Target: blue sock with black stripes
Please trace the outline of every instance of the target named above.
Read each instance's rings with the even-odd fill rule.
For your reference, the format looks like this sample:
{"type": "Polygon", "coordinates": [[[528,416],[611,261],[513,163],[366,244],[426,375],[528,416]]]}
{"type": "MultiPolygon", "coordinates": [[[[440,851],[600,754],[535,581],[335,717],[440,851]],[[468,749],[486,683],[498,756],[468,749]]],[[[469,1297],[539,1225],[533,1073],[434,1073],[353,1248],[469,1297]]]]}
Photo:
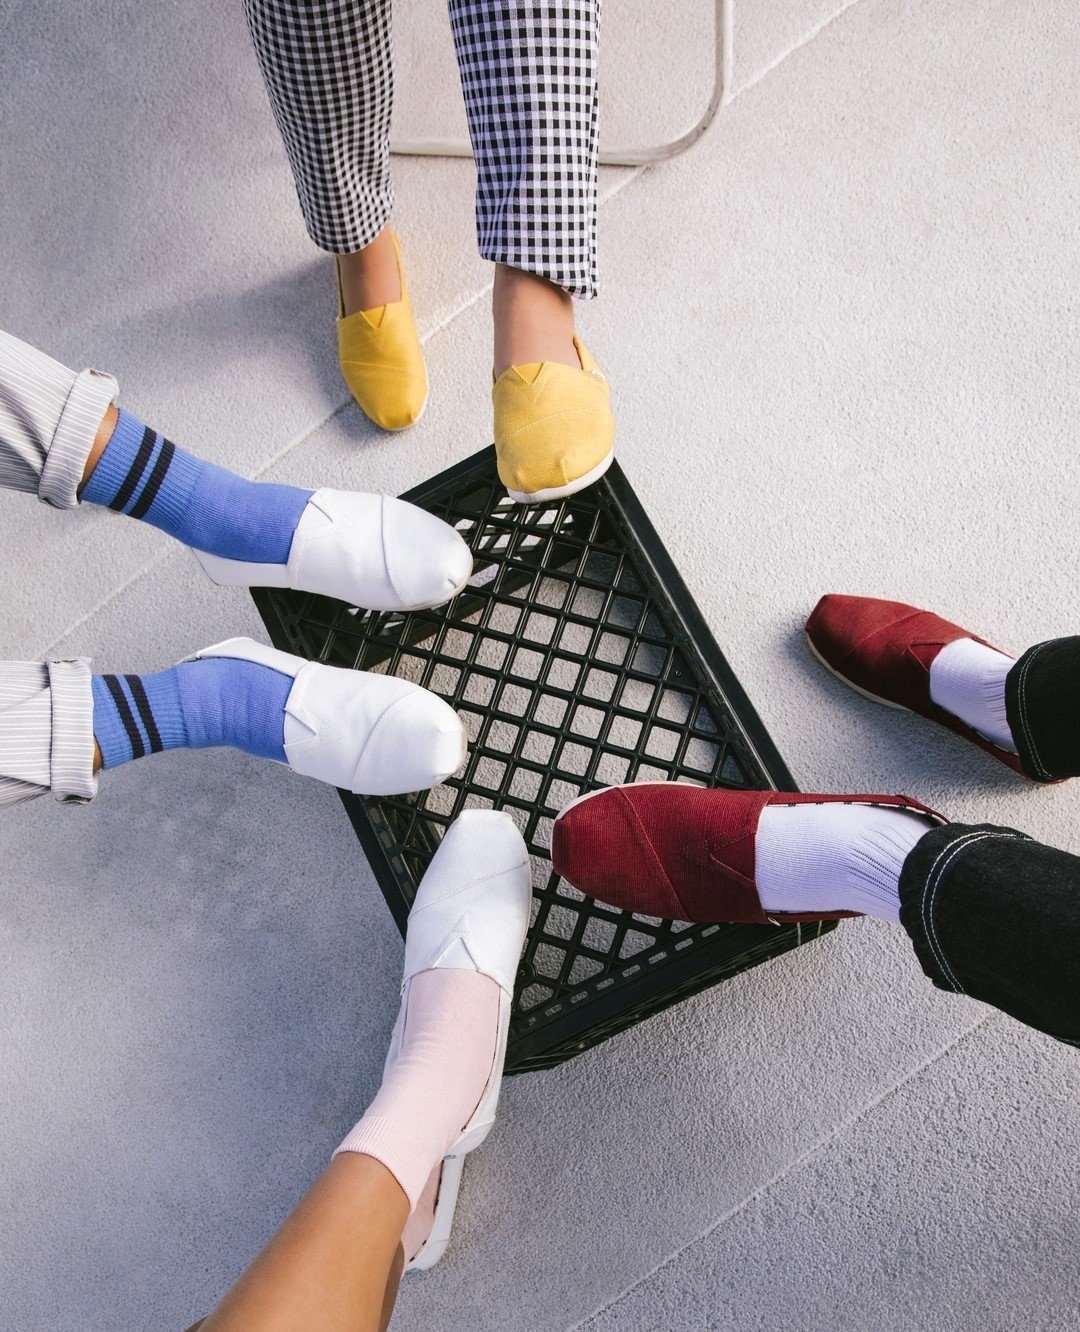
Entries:
{"type": "Polygon", "coordinates": [[[114,432],[81,492],[82,499],[145,521],[192,547],[221,557],[254,563],[286,564],[295,530],[312,492],[294,487],[248,481],[224,469],[189,454],[121,409],[114,432]]]}
{"type": "Polygon", "coordinates": [[[93,732],[107,769],[152,753],[173,748],[235,747],[253,755],[284,762],[284,708],[293,684],[293,678],[264,665],[231,658],[204,658],[149,675],[93,675],[93,732]]]}

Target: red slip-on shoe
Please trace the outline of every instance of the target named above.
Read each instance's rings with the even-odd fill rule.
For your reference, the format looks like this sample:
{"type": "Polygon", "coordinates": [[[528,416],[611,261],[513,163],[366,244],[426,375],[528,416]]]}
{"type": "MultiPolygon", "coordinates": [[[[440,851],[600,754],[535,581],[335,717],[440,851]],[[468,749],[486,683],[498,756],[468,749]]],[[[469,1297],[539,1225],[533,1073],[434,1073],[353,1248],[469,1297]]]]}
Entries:
{"type": "Polygon", "coordinates": [[[552,863],[557,872],[580,891],[618,908],[645,915],[696,922],[794,923],[835,919],[860,914],[844,911],[825,913],[764,913],[755,883],[755,839],[761,812],[766,806],[838,803],[863,804],[912,810],[947,823],[939,813],[904,795],[831,795],[699,788],[674,781],[617,786],[584,795],[569,803],[555,820],[552,836],[552,863]]]}
{"type": "Polygon", "coordinates": [[[809,648],[827,670],[869,700],[924,716],[966,738],[1021,776],[1027,777],[1018,756],[994,744],[954,715],[936,705],[930,697],[930,666],[942,647],[964,637],[999,651],[993,644],[932,613],[900,602],[830,593],[821,598],[805,625],[809,648]]]}

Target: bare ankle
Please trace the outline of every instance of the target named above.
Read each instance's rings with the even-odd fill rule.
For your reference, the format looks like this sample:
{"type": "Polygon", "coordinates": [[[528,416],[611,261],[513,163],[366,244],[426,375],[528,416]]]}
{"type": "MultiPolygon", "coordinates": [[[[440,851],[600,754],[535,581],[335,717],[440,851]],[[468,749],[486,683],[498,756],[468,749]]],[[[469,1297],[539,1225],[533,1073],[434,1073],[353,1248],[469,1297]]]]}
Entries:
{"type": "Polygon", "coordinates": [[[109,405],[96,433],[95,438],[83,470],[79,485],[80,492],[85,485],[101,457],[115,429],[120,414],[114,403],[109,405]]]}
{"type": "Polygon", "coordinates": [[[575,326],[573,300],[564,289],[536,275],[500,264],[496,268],[492,302],[494,333],[494,368],[497,377],[510,366],[549,360],[579,368],[580,361],[574,345],[575,326]]]}
{"type": "Polygon", "coordinates": [[[343,313],[349,315],[402,300],[400,272],[392,233],[387,225],[369,245],[355,252],[336,256],[341,290],[343,313]]]}

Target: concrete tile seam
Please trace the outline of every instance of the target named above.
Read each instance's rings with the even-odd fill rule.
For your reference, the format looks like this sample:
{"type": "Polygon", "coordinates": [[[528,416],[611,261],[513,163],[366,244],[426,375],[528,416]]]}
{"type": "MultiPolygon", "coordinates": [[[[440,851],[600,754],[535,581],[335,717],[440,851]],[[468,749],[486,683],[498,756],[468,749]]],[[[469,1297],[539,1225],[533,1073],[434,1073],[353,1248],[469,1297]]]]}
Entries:
{"type": "Polygon", "coordinates": [[[745,84],[734,90],[727,104],[735,101],[741,94],[750,90],[763,80],[790,57],[809,44],[851,8],[855,7],[862,0],[847,0],[837,10],[814,25],[806,35],[778,55],[766,65],[745,84]]]}
{"type": "Polygon", "coordinates": [[[584,1332],[592,1321],[614,1308],[638,1288],[731,1220],[872,1114],[884,1103],[983,1028],[999,1020],[1001,1014],[991,1011],[963,1030],[952,1040],[926,1057],[904,1075],[797,1155],[789,1164],[764,1181],[702,1231],[666,1256],[615,1296],[566,1329],[566,1332],[584,1332]]]}
{"type": "Polygon", "coordinates": [[[50,660],[50,654],[59,643],[91,620],[107,606],[146,575],[154,572],[167,560],[178,556],[179,550],[171,549],[154,558],[132,574],[121,584],[104,595],[98,602],[59,633],[43,648],[33,656],[33,660],[50,660]]]}

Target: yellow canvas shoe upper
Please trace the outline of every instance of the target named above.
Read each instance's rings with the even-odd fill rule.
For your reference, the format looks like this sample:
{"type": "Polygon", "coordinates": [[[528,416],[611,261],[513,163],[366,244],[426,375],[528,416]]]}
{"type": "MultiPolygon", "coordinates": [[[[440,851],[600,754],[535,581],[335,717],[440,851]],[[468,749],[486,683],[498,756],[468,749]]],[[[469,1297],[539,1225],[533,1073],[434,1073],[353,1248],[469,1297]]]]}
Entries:
{"type": "Polygon", "coordinates": [[[401,301],[344,316],[339,285],[338,347],[341,370],[346,383],[358,405],[374,423],[387,430],[400,430],[416,423],[426,405],[428,385],[424,359],[409,301],[397,237],[392,233],[401,284],[401,301]]]}
{"type": "Polygon", "coordinates": [[[512,498],[521,502],[543,501],[574,493],[598,479],[612,462],[615,421],[611,412],[609,385],[585,346],[575,337],[574,342],[581,364],[580,370],[554,361],[509,367],[495,382],[492,392],[494,411],[494,433],[499,475],[512,498]]]}

